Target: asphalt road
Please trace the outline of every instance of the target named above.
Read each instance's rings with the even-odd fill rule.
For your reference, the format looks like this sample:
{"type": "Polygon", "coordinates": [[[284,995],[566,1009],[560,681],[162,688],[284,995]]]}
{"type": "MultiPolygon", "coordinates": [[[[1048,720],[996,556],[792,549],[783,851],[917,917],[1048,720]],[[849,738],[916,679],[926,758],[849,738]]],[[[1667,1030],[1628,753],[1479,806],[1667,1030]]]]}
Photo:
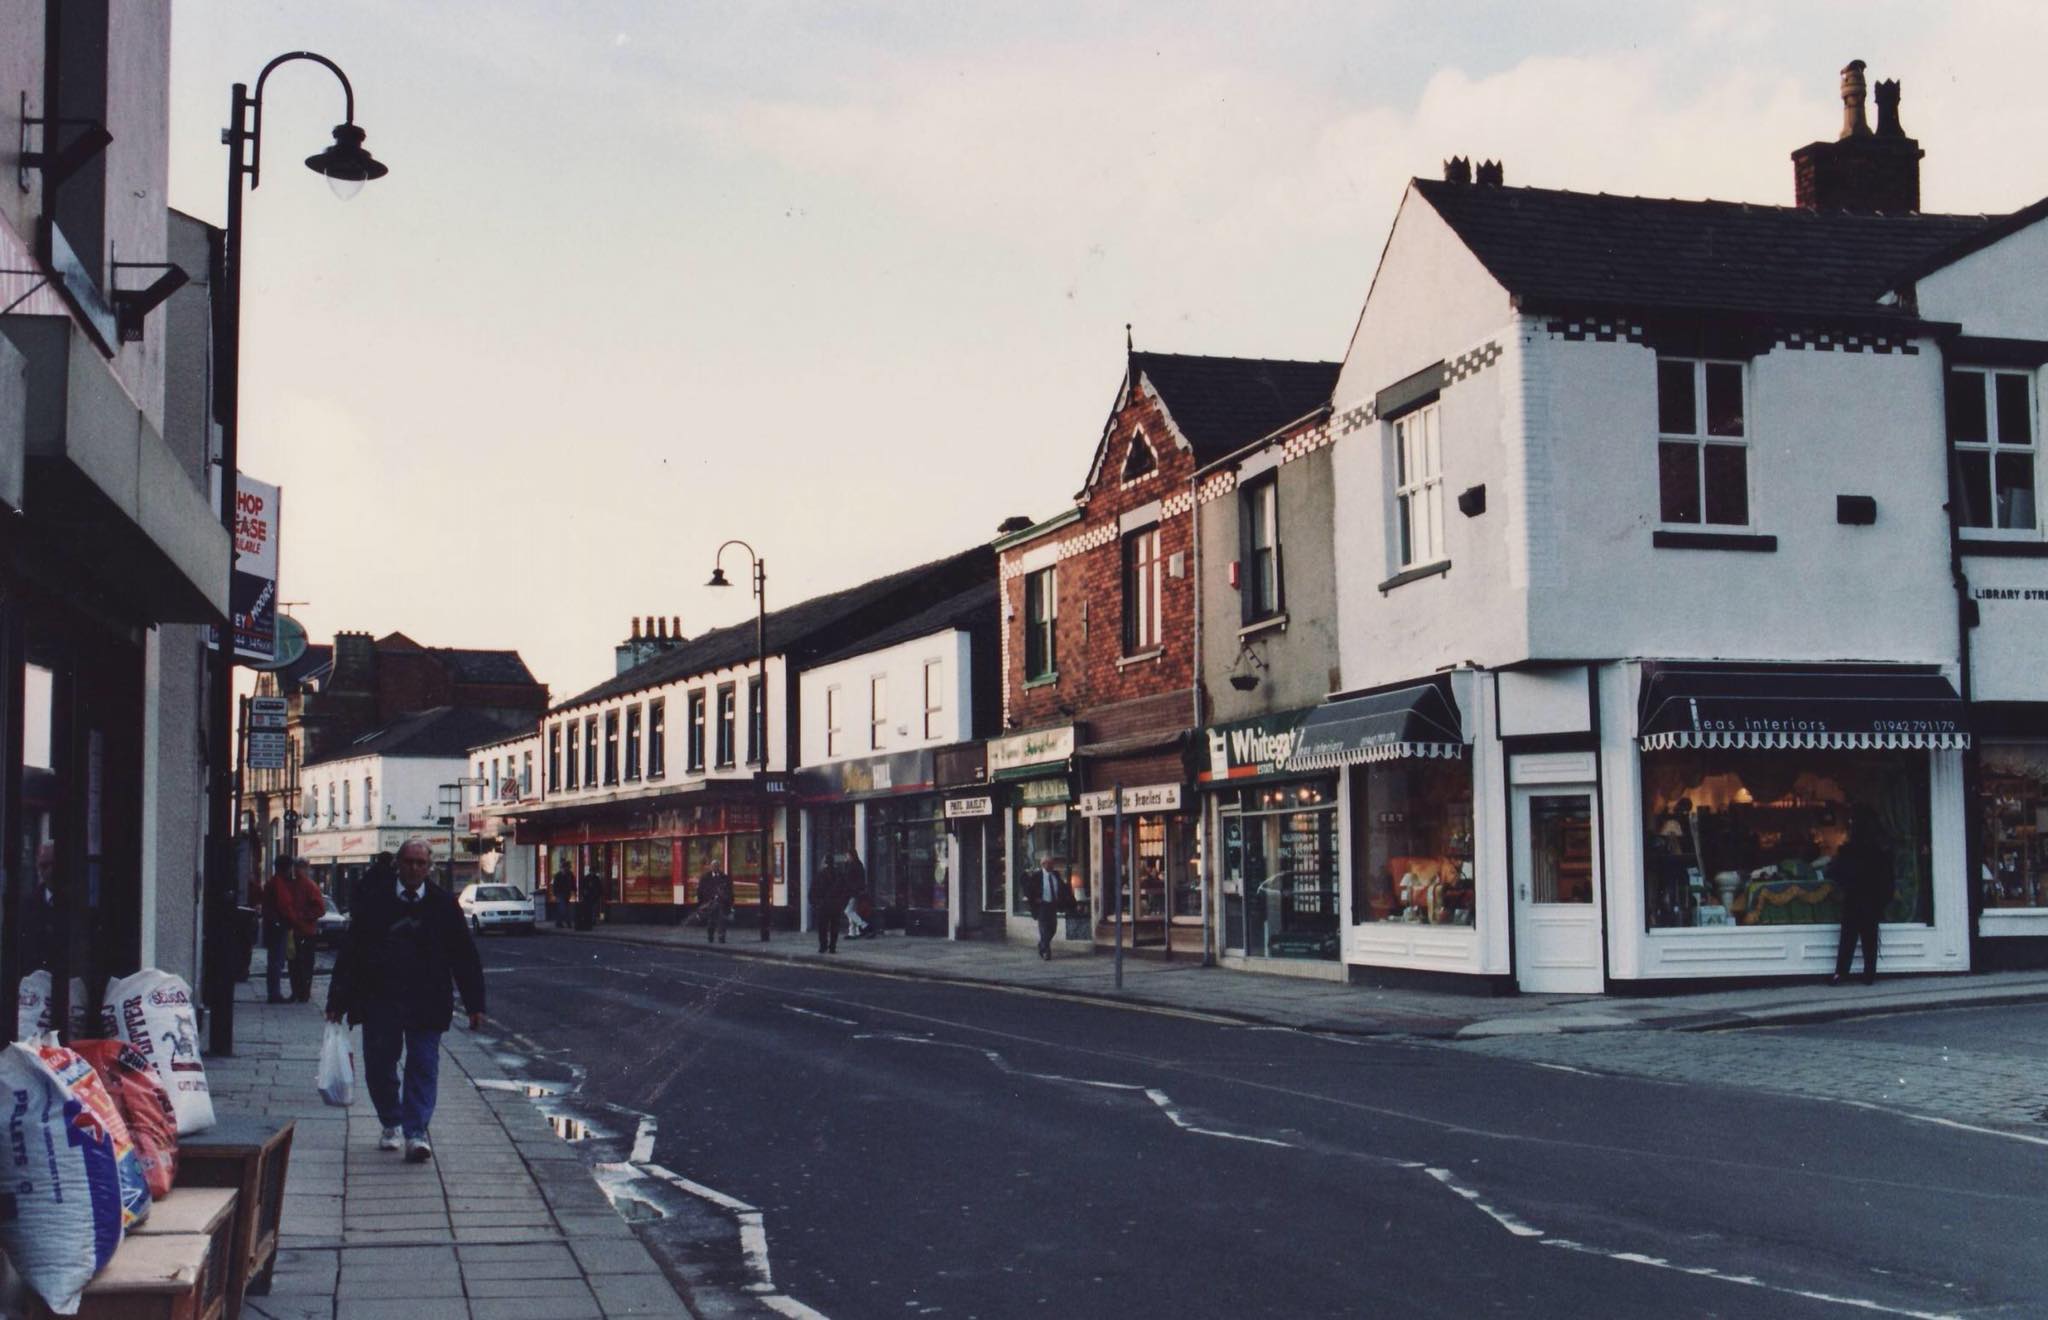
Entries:
{"type": "Polygon", "coordinates": [[[1432,1045],[1335,1039],[1037,997],[572,937],[490,937],[484,947],[506,1074],[535,1080],[568,1135],[600,1134],[588,1151],[650,1208],[642,1233],[676,1262],[708,1312],[760,1309],[831,1316],[1655,1316],[2038,1315],[2048,1308],[2048,1255],[2033,1248],[2048,1213],[2048,1141],[1912,1122],[1896,1113],[1772,1091],[1629,1077],[1432,1045]]]}

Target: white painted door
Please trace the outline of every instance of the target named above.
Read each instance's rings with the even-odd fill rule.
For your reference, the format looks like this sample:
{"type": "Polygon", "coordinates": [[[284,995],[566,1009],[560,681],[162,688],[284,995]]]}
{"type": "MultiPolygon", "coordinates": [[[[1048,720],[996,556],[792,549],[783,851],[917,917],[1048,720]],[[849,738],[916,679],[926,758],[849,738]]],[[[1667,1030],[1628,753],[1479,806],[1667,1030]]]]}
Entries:
{"type": "Polygon", "coordinates": [[[1599,993],[1603,988],[1600,922],[1600,892],[1595,795],[1592,785],[1546,785],[1518,786],[1514,791],[1514,836],[1517,981],[1522,991],[1542,993],[1599,993]]]}

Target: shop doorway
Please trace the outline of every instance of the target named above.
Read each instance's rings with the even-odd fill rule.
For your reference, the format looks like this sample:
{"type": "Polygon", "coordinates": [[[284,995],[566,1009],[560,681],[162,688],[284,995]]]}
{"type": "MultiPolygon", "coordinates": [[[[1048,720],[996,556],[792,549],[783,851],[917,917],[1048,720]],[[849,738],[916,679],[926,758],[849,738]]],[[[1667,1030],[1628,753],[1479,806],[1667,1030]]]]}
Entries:
{"type": "Polygon", "coordinates": [[[1596,800],[1592,785],[1547,785],[1518,787],[1514,791],[1514,892],[1517,981],[1523,992],[1599,994],[1603,989],[1596,800]]]}

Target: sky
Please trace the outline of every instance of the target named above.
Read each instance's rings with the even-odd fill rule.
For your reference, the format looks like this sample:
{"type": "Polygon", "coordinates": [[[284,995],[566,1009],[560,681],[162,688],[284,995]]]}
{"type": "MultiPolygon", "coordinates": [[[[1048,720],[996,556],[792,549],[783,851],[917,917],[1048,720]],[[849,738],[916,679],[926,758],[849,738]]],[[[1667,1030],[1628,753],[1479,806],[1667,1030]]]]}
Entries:
{"type": "MultiPolygon", "coordinates": [[[[1509,185],[1790,204],[1792,149],[1839,129],[1838,70],[1853,57],[1903,84],[1902,123],[1922,143],[1926,210],[2003,213],[2048,194],[2047,6],[2031,3],[1594,4],[1582,3],[703,3],[699,0],[174,0],[171,204],[216,225],[224,219],[229,91],[284,51],[317,50],[348,72],[368,147],[392,172],[344,203],[297,163],[327,145],[343,111],[339,84],[310,62],[285,64],[264,87],[264,174],[245,208],[241,468],[283,486],[281,595],[317,642],[343,629],[404,632],[423,644],[517,649],[559,700],[605,678],[632,617],[680,615],[687,635],[752,617],[747,590],[704,587],[720,542],[744,538],[766,561],[770,609],[986,542],[1007,515],[1045,518],[1071,505],[1122,377],[1125,325],[1144,351],[1341,360],[1407,179],[1437,176],[1448,155],[1502,159],[1509,185]]],[[[744,585],[745,554],[730,551],[725,568],[744,585]]]]}

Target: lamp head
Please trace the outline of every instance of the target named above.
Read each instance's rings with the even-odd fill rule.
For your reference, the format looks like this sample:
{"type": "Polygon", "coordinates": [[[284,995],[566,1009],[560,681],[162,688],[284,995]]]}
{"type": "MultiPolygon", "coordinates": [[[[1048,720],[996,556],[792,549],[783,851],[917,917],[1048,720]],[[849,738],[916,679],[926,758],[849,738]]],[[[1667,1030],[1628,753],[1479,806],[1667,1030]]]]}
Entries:
{"type": "Polygon", "coordinates": [[[358,192],[364,182],[382,177],[388,173],[388,167],[374,159],[362,145],[367,134],[353,123],[344,123],[333,130],[334,144],[304,161],[308,168],[326,177],[337,195],[345,200],[358,192]]]}
{"type": "Polygon", "coordinates": [[[721,567],[714,566],[714,571],[706,585],[710,587],[726,587],[731,585],[725,576],[721,567]]]}

